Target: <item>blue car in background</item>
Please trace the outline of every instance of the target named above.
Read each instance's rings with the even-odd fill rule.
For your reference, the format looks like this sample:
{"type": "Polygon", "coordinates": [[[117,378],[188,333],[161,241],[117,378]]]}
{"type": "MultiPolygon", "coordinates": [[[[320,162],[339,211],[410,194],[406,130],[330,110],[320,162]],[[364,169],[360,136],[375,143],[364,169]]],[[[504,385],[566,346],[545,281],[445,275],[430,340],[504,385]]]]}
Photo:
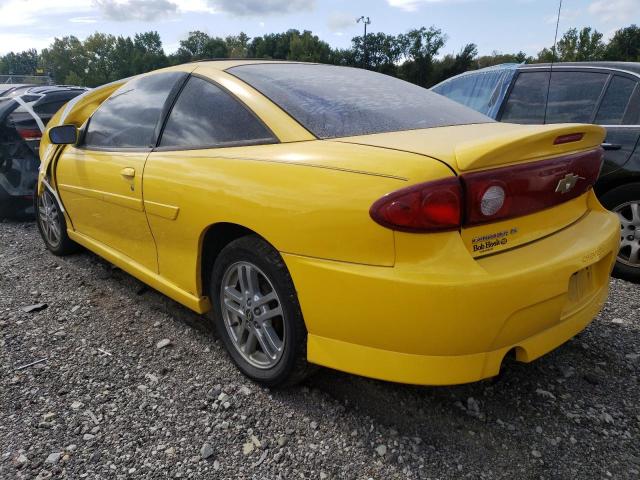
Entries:
{"type": "Polygon", "coordinates": [[[605,161],[595,189],[603,205],[619,215],[621,222],[621,245],[614,271],[615,276],[640,283],[640,63],[628,62],[581,62],[546,64],[504,64],[464,73],[446,80],[433,87],[433,91],[487,115],[499,121],[523,124],[584,123],[599,124],[607,129],[607,136],[603,147],[605,151],[605,161]]]}

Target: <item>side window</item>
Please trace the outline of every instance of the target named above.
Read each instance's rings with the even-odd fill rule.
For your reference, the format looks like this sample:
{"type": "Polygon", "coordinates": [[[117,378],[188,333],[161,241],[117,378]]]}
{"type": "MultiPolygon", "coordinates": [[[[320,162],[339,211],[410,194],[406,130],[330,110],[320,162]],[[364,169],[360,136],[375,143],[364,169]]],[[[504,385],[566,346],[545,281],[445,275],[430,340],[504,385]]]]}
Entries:
{"type": "Polygon", "coordinates": [[[605,125],[617,125],[624,124],[626,119],[624,114],[631,108],[630,101],[631,97],[638,88],[638,82],[628,78],[615,75],[609,85],[601,104],[594,123],[605,125]]]}
{"type": "Polygon", "coordinates": [[[608,78],[608,74],[591,72],[574,72],[554,71],[551,76],[549,95],[546,118],[546,123],[590,123],[597,102],[608,78]]]}
{"type": "Polygon", "coordinates": [[[545,107],[549,77],[549,72],[521,72],[518,76],[506,103],[501,119],[501,121],[506,122],[528,124],[544,124],[545,107]]]}
{"type": "Polygon", "coordinates": [[[150,147],[154,139],[155,129],[164,107],[166,100],[177,81],[186,75],[181,72],[165,72],[134,79],[124,85],[117,90],[98,108],[89,121],[85,137],[84,144],[89,147],[111,148],[144,147],[150,147]]]}
{"type": "Polygon", "coordinates": [[[191,77],[181,92],[172,109],[163,132],[160,147],[202,147],[229,146],[242,144],[273,143],[277,141],[264,125],[246,108],[225,91],[211,83],[198,77],[191,77]]]}

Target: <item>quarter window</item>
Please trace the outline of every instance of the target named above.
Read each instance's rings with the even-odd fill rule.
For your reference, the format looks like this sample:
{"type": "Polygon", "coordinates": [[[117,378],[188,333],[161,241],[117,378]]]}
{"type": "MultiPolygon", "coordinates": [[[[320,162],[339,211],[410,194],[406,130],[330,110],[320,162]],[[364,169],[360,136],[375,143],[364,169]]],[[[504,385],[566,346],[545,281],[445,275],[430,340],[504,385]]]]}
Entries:
{"type": "Polygon", "coordinates": [[[506,103],[501,119],[501,121],[505,122],[525,124],[540,124],[544,123],[545,107],[549,78],[549,72],[525,72],[519,74],[506,103]]]}
{"type": "Polygon", "coordinates": [[[629,110],[631,98],[638,86],[636,81],[616,75],[613,78],[608,87],[599,109],[595,122],[602,125],[619,125],[625,123],[625,113],[629,110]]]}
{"type": "Polygon", "coordinates": [[[160,118],[166,101],[172,89],[178,80],[187,74],[180,72],[164,72],[133,79],[114,92],[96,111],[90,119],[85,136],[85,145],[89,147],[110,148],[150,148],[154,141],[156,126],[160,118]]]}
{"type": "Polygon", "coordinates": [[[177,100],[170,114],[163,132],[160,147],[192,148],[197,147],[217,147],[252,144],[273,143],[277,141],[268,129],[246,108],[228,93],[219,87],[207,81],[197,77],[191,77],[188,81],[177,100]]]}
{"type": "Polygon", "coordinates": [[[552,71],[546,117],[546,123],[587,123],[591,122],[594,110],[609,74],[590,72],[574,72],[552,71]]]}

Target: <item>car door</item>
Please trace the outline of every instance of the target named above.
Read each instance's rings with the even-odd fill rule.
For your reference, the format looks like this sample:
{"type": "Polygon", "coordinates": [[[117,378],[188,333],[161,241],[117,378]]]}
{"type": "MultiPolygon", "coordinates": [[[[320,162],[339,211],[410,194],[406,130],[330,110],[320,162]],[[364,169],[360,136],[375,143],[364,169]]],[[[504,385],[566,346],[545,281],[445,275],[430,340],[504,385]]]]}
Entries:
{"type": "Polygon", "coordinates": [[[74,230],[126,256],[147,269],[157,272],[157,259],[155,243],[147,222],[143,201],[142,180],[146,160],[155,142],[162,117],[168,106],[170,100],[188,74],[181,72],[161,72],[133,79],[114,92],[92,115],[85,127],[78,145],[65,148],[57,164],[56,179],[62,201],[72,222],[74,230]]]}
{"type": "MultiPolygon", "coordinates": [[[[145,208],[158,250],[159,273],[170,282],[193,294],[199,295],[193,272],[198,271],[198,246],[207,225],[202,223],[212,212],[224,220],[226,210],[235,206],[228,203],[227,189],[247,188],[230,174],[241,162],[232,158],[250,157],[263,144],[278,143],[277,137],[238,98],[208,78],[192,75],[186,83],[169,114],[157,147],[150,155],[144,175],[145,208]]],[[[248,188],[245,195],[249,201],[253,193],[248,188]]]]}
{"type": "Polygon", "coordinates": [[[619,169],[627,163],[636,148],[640,139],[640,83],[636,77],[619,73],[612,75],[605,93],[600,101],[594,123],[604,126],[607,130],[607,136],[603,145],[605,149],[605,161],[602,174],[606,175],[619,169]]]}

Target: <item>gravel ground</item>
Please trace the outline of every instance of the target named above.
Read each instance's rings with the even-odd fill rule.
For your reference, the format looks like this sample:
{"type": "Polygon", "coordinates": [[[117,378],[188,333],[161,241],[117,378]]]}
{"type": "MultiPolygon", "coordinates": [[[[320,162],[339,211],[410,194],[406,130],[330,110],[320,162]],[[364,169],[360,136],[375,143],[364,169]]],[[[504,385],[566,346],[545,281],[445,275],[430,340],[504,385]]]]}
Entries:
{"type": "Polygon", "coordinates": [[[601,315],[577,338],[532,364],[507,363],[499,378],[464,386],[429,388],[384,383],[323,369],[303,385],[286,391],[273,391],[253,385],[238,373],[203,319],[87,252],[60,259],[46,252],[32,224],[0,222],[0,478],[236,478],[261,479],[318,478],[381,479],[414,478],[638,478],[640,469],[640,394],[639,381],[640,287],[613,279],[610,299],[601,315]],[[48,308],[27,313],[22,307],[44,302],[48,308]],[[17,367],[42,359],[46,361],[23,369],[17,367]]]}

